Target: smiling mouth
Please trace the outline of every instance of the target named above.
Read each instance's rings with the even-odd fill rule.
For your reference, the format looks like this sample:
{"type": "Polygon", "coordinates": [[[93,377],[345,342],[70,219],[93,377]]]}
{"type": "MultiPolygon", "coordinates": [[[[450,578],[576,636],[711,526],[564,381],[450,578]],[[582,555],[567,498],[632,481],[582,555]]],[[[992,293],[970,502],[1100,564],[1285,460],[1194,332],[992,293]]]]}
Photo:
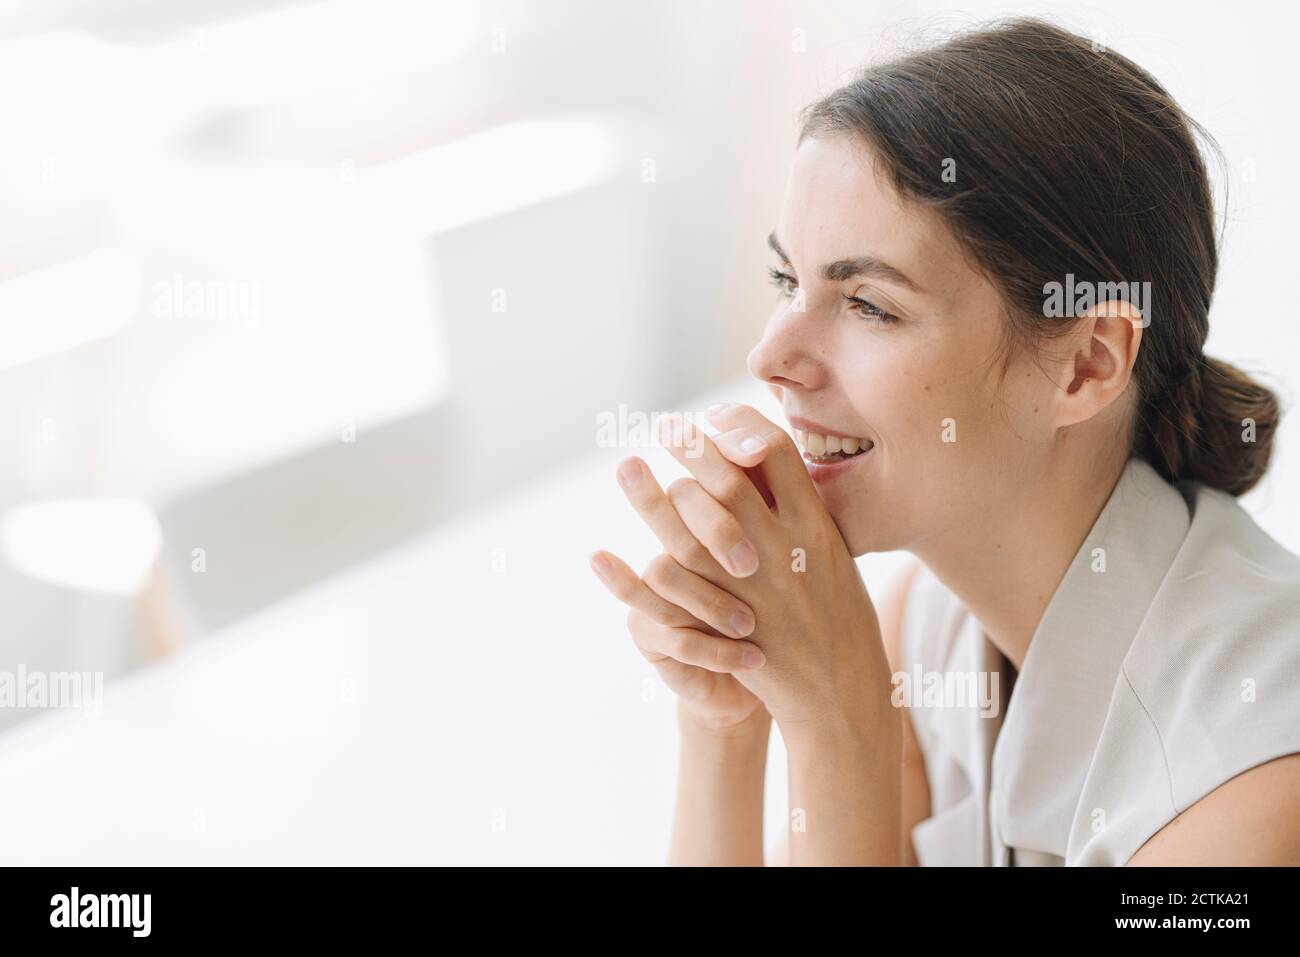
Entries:
{"type": "Polygon", "coordinates": [[[849,460],[861,456],[875,446],[872,440],[810,432],[796,429],[794,434],[798,445],[803,452],[805,460],[813,464],[826,465],[849,460]]]}

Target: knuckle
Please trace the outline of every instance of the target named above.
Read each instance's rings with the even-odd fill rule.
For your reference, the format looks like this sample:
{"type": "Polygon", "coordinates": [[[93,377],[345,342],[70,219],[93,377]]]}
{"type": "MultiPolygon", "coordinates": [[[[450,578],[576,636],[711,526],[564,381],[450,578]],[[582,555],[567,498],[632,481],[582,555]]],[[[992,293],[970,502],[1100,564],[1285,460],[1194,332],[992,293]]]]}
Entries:
{"type": "Polygon", "coordinates": [[[679,661],[688,662],[691,652],[691,639],[684,631],[674,629],[667,637],[666,652],[671,657],[679,661]]]}
{"type": "Polygon", "coordinates": [[[633,608],[629,613],[628,620],[628,629],[638,644],[644,645],[652,642],[655,630],[661,625],[654,618],[637,608],[633,608]]]}
{"type": "Polygon", "coordinates": [[[718,483],[718,499],[725,507],[734,508],[742,503],[752,485],[749,478],[742,473],[734,470],[730,470],[718,483]]]}
{"type": "Polygon", "coordinates": [[[706,535],[709,540],[725,552],[744,537],[740,526],[732,516],[723,514],[715,517],[710,520],[706,535]]]}
{"type": "Polygon", "coordinates": [[[715,594],[709,597],[707,604],[710,617],[710,623],[723,629],[731,630],[731,620],[735,610],[733,602],[722,594],[715,594]]]}
{"type": "Polygon", "coordinates": [[[714,562],[712,554],[706,546],[696,537],[692,535],[683,547],[684,552],[685,566],[694,569],[701,569],[709,567],[714,562]]]}
{"type": "Polygon", "coordinates": [[[685,477],[679,477],[669,484],[666,490],[669,499],[675,502],[680,500],[683,497],[693,493],[693,487],[698,484],[693,478],[685,477]]]}
{"type": "Polygon", "coordinates": [[[628,629],[635,645],[644,652],[652,652],[656,650],[656,634],[661,626],[651,618],[638,610],[634,609],[628,615],[628,629]]]}
{"type": "Polygon", "coordinates": [[[662,586],[671,580],[672,573],[676,565],[675,559],[665,553],[661,553],[652,559],[647,565],[642,576],[648,584],[662,586]]]}

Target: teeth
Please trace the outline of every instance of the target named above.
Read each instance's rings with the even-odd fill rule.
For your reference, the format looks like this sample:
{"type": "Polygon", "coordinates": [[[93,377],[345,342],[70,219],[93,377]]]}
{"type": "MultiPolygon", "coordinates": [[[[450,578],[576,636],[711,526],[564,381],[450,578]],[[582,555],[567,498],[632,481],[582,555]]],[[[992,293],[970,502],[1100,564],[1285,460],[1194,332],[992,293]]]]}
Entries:
{"type": "Polygon", "coordinates": [[[814,433],[796,429],[794,432],[797,443],[803,450],[816,458],[837,453],[852,455],[871,447],[872,443],[864,439],[814,433]]]}

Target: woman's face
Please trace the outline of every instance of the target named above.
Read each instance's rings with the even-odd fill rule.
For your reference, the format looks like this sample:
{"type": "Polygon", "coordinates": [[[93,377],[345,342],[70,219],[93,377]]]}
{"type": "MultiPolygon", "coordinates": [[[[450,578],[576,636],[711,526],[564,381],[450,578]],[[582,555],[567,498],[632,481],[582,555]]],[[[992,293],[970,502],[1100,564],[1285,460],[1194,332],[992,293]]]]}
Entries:
{"type": "Polygon", "coordinates": [[[783,294],[761,341],[749,356],[749,370],[772,385],[794,429],[814,435],[804,440],[805,458],[823,451],[820,434],[859,440],[868,451],[828,464],[808,464],[821,496],[853,554],[892,549],[920,550],[953,535],[995,534],[998,512],[1014,506],[1018,489],[1043,465],[1051,446],[1051,381],[1020,349],[1013,349],[1005,379],[999,379],[1005,320],[999,292],[969,264],[951,233],[934,212],[899,197],[883,176],[876,176],[867,147],[845,136],[805,139],[796,153],[773,242],[772,269],[783,294]]]}

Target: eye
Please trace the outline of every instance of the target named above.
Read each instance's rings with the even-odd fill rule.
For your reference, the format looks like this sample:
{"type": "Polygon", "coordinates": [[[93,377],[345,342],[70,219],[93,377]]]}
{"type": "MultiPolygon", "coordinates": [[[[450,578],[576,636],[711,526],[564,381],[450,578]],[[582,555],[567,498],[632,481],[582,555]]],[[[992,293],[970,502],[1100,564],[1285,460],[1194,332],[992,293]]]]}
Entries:
{"type": "Polygon", "coordinates": [[[777,286],[783,296],[789,297],[793,296],[798,287],[798,282],[794,277],[775,268],[770,267],[767,269],[769,280],[773,285],[777,286]]]}
{"type": "Polygon", "coordinates": [[[898,317],[881,309],[867,300],[858,297],[845,295],[844,299],[855,313],[865,319],[878,322],[885,325],[893,325],[900,321],[898,317]]]}

